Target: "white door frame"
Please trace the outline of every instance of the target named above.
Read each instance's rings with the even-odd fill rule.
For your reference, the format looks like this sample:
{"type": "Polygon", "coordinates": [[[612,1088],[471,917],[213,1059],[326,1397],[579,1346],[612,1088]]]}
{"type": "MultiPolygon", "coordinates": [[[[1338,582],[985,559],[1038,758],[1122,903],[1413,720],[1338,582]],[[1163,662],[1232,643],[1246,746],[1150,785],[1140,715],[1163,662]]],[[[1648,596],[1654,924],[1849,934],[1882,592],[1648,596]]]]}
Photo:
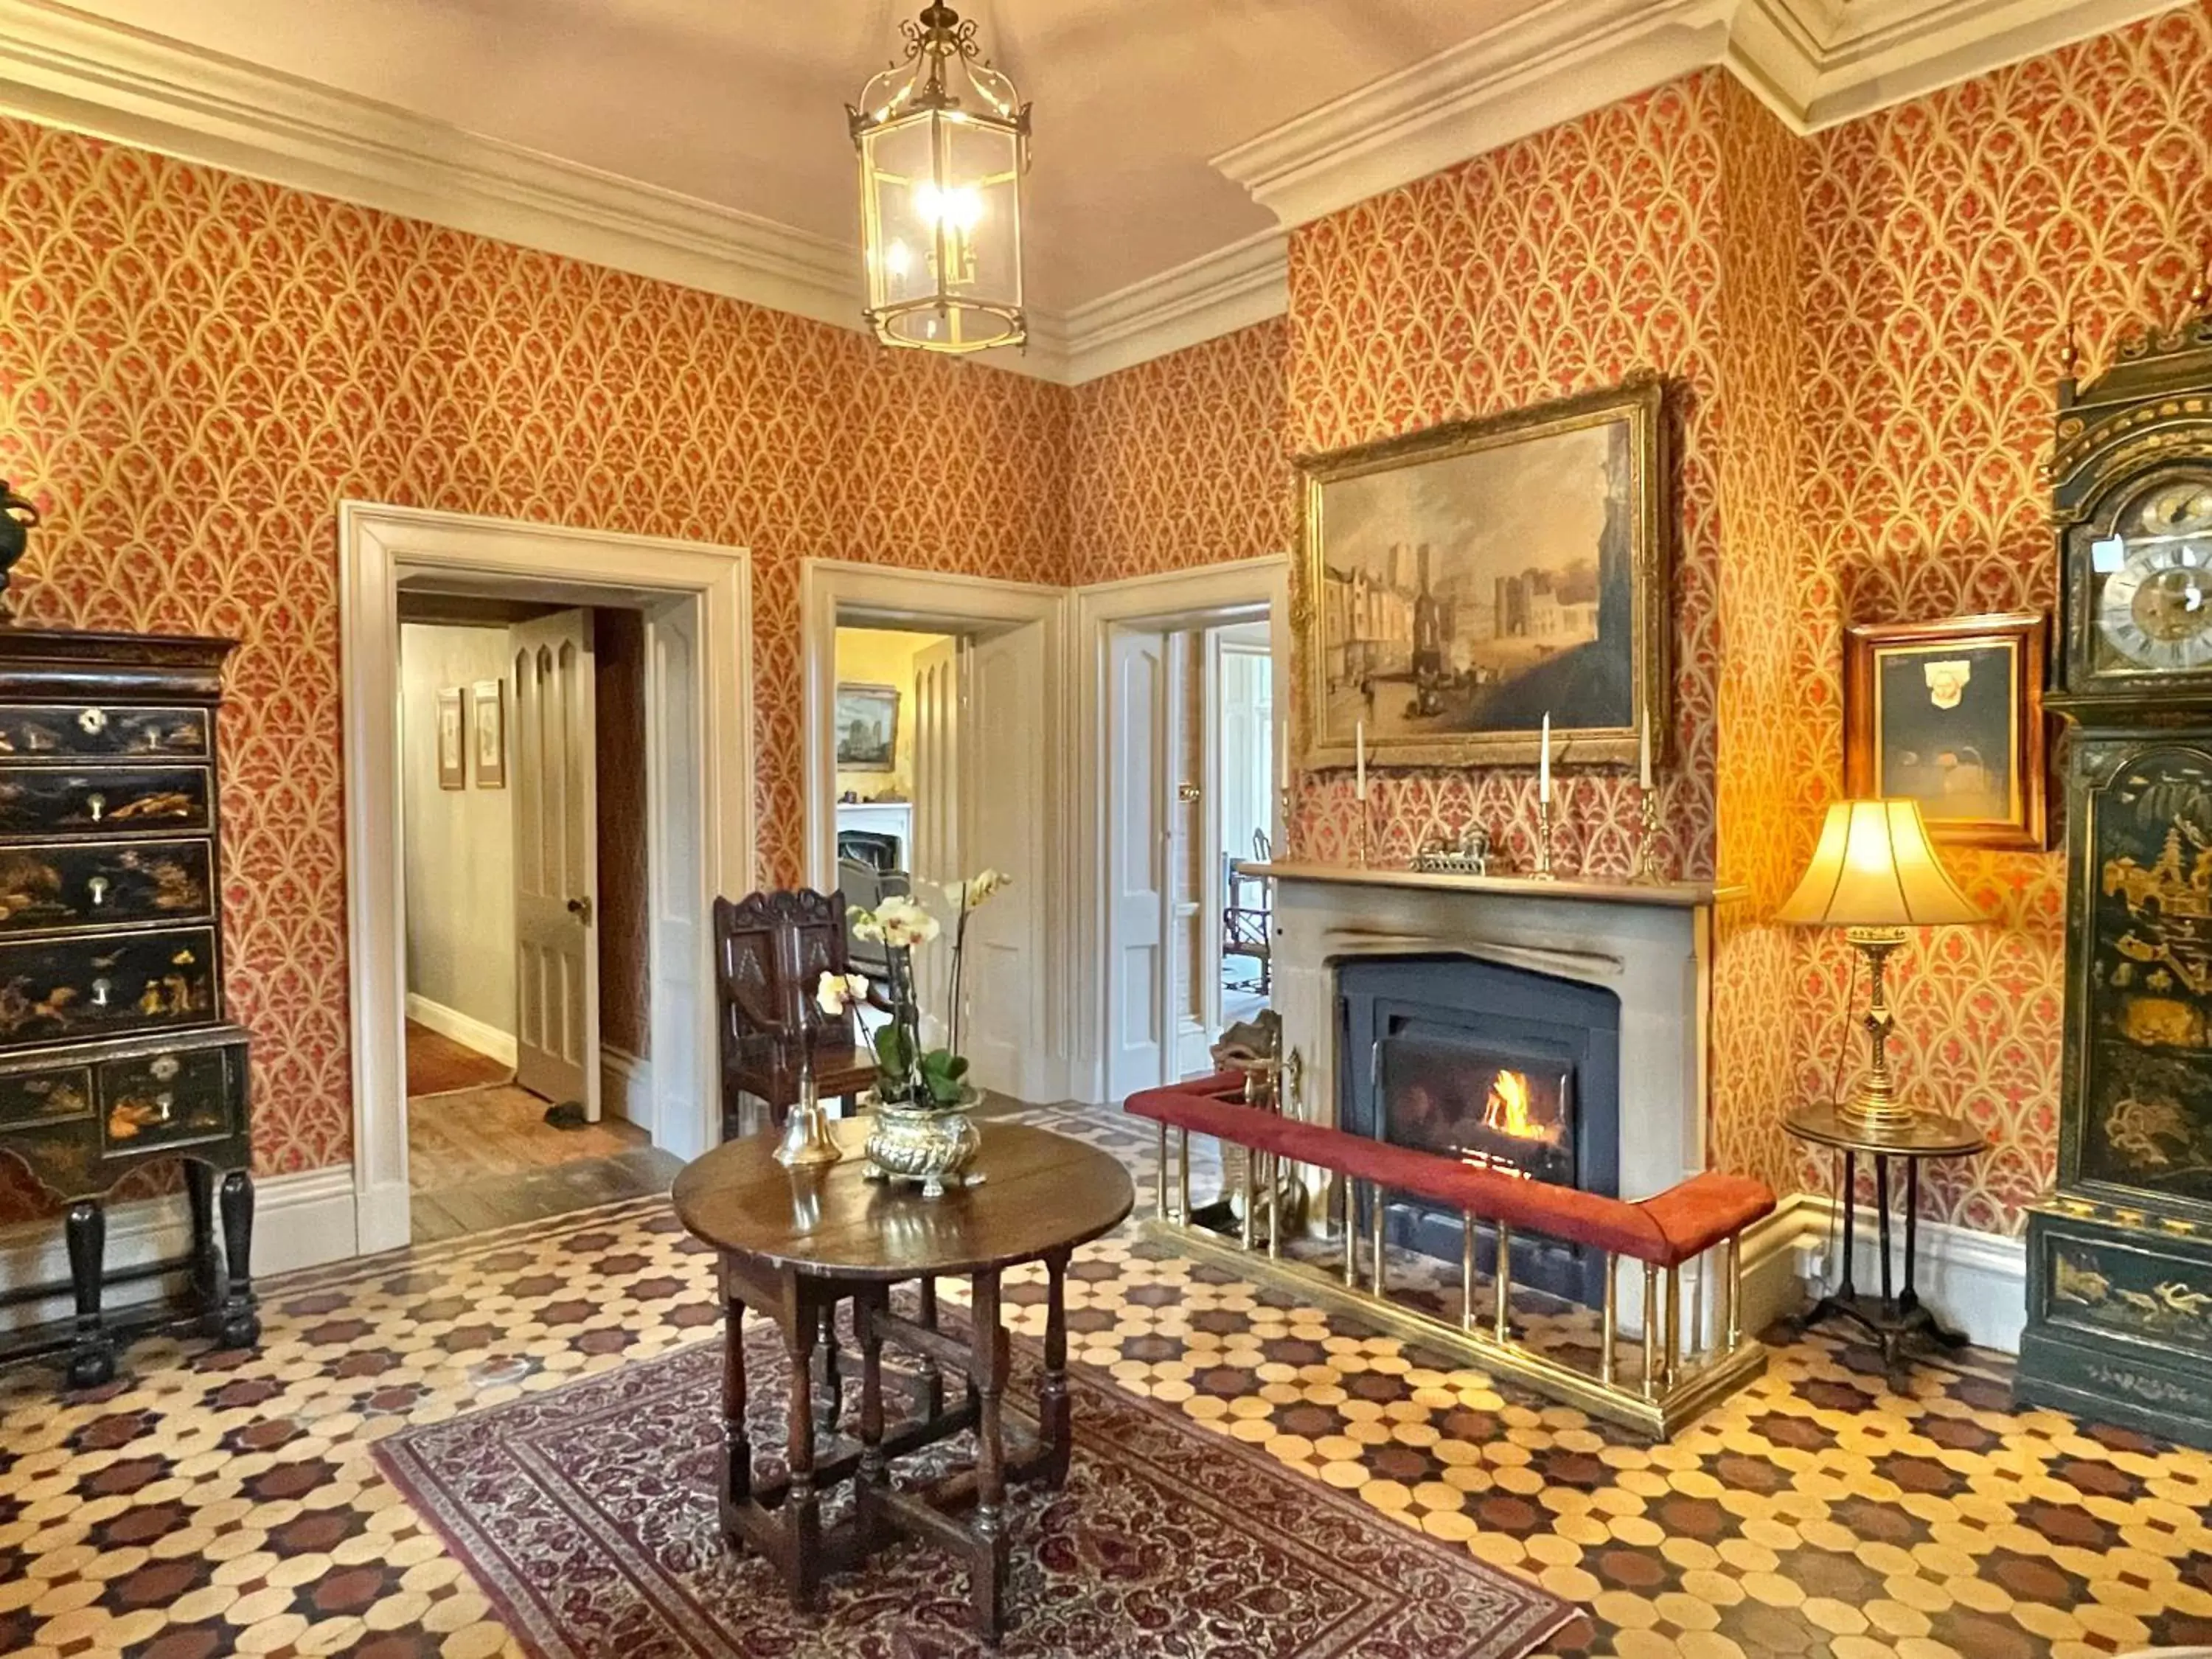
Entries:
{"type": "MultiPolygon", "coordinates": [[[[836,886],[835,727],[836,648],[840,611],[872,613],[870,625],[903,626],[954,633],[985,627],[1043,626],[1045,708],[1039,711],[1046,763],[1042,830],[1044,879],[1030,943],[1030,957],[1042,969],[1033,978],[1031,1028],[1038,1034],[1034,1052],[1024,1066],[1023,1094],[1032,1100],[1057,1100],[1068,1095],[1073,976],[1063,927],[1070,879],[1064,808],[1073,769],[1066,748],[1067,590],[1046,585],[817,558],[804,561],[800,575],[806,878],[810,885],[827,892],[836,886]]],[[[963,781],[988,780],[988,757],[979,757],[963,781]]]]}
{"type": "MultiPolygon", "coordinates": [[[[1075,1012],[1071,1094],[1091,1103],[1104,1098],[1108,980],[1104,969],[1113,949],[1109,914],[1110,826],[1105,796],[1109,729],[1108,699],[1110,634],[1115,628],[1134,625],[1187,628],[1228,619],[1265,605],[1279,684],[1288,684],[1291,640],[1289,556],[1275,555],[1081,587],[1073,592],[1072,643],[1078,667],[1066,749],[1073,762],[1074,823],[1063,840],[1073,861],[1068,937],[1060,955],[1071,969],[1075,1012]]],[[[1277,697],[1275,742],[1288,742],[1288,697],[1277,697]]],[[[1280,795],[1270,813],[1273,840],[1281,845],[1280,795]]]]}
{"type": "Polygon", "coordinates": [[[404,1246],[410,1232],[404,1097],[404,902],[399,787],[398,596],[403,577],[433,575],[464,586],[472,580],[511,590],[520,583],[565,590],[565,603],[589,603],[594,589],[605,603],[640,605],[647,610],[648,843],[653,1027],[650,1073],[654,1142],[684,1158],[704,1152],[719,1138],[718,1059],[711,1008],[711,940],[703,924],[717,894],[749,892],[756,884],[750,555],[742,549],[351,501],[341,502],[338,522],[356,1254],[404,1246]]]}

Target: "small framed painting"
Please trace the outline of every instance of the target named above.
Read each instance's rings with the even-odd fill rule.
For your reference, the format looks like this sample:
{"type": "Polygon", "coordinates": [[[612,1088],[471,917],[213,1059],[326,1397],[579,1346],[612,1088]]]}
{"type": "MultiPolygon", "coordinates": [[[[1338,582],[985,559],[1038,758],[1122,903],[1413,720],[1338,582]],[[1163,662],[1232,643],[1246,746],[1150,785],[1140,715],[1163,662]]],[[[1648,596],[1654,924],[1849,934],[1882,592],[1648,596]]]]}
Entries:
{"type": "Polygon", "coordinates": [[[489,679],[474,683],[471,695],[477,783],[482,788],[502,788],[506,787],[504,683],[502,679],[489,679]]]}
{"type": "Polygon", "coordinates": [[[896,769],[896,738],[900,694],[894,686],[841,682],[836,691],[836,768],[841,770],[890,772],[896,769]]]}
{"type": "Polygon", "coordinates": [[[459,687],[441,688],[436,694],[436,754],[439,787],[445,790],[465,790],[467,783],[467,761],[465,725],[465,692],[459,687]]]}
{"type": "Polygon", "coordinates": [[[2047,619],[2039,612],[1987,615],[1926,623],[1854,626],[1848,630],[1844,662],[1845,784],[1852,797],[1911,798],[1936,841],[1996,848],[2041,850],[2047,846],[2046,740],[2040,697],[2047,647],[2047,619]]]}

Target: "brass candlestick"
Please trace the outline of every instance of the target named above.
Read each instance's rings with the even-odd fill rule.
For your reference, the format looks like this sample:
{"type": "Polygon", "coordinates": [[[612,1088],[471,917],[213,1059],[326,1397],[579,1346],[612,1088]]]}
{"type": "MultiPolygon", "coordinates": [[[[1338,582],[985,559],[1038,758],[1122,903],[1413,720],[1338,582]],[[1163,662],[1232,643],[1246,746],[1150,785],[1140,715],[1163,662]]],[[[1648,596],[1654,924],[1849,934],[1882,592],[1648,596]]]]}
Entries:
{"type": "Polygon", "coordinates": [[[1667,878],[1658,866],[1656,850],[1659,830],[1659,814],[1656,789],[1651,787],[1641,787],[1639,790],[1639,811],[1640,824],[1636,848],[1632,880],[1640,884],[1663,884],[1667,878]]]}
{"type": "Polygon", "coordinates": [[[1535,848],[1535,863],[1533,875],[1535,879],[1547,881],[1557,880],[1553,860],[1553,842],[1554,809],[1552,800],[1540,798],[1538,805],[1538,832],[1535,848]]]}

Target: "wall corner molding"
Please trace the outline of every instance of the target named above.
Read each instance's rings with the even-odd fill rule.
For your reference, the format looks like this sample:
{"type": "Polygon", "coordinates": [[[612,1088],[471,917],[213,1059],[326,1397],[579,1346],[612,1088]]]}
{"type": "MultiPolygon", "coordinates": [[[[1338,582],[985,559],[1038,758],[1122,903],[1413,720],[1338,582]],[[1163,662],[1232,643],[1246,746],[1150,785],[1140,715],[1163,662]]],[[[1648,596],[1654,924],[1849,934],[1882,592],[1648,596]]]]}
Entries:
{"type": "Polygon", "coordinates": [[[1725,53],[1736,0],[1549,0],[1532,11],[1219,153],[1211,164],[1294,228],[1720,60],[1725,53]]]}
{"type": "Polygon", "coordinates": [[[1279,229],[1261,233],[1075,308],[1066,315],[1066,357],[1062,379],[1076,386],[1286,313],[1288,307],[1288,237],[1279,229]]]}

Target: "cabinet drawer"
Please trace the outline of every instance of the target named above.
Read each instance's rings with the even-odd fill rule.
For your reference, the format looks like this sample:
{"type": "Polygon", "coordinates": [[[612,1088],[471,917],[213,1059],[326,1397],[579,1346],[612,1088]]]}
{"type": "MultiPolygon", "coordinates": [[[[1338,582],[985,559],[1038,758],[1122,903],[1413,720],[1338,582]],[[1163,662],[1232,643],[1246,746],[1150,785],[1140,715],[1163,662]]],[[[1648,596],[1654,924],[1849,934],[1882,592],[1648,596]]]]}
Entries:
{"type": "Polygon", "coordinates": [[[110,1153],[222,1137],[238,1127],[234,1067],[243,1064],[243,1051],[223,1048],[204,1048],[153,1054],[103,1062],[95,1068],[104,1144],[110,1153]]]}
{"type": "Polygon", "coordinates": [[[0,935],[83,927],[204,919],[212,916],[212,842],[204,839],[172,842],[128,842],[0,848],[0,935]]]}
{"type": "Polygon", "coordinates": [[[216,937],[211,928],[203,927],[145,933],[0,943],[0,1043],[15,1045],[108,1036],[130,1031],[207,1023],[218,1016],[216,937]]]}
{"type": "Polygon", "coordinates": [[[154,768],[127,766],[101,768],[0,766],[0,834],[9,836],[101,835],[151,831],[205,831],[212,823],[211,774],[204,767],[154,768]]]}
{"type": "Polygon", "coordinates": [[[58,759],[85,757],[205,759],[210,753],[210,713],[205,708],[51,704],[0,707],[0,756],[58,759]]]}
{"type": "Polygon", "coordinates": [[[92,1114],[93,1091],[90,1073],[83,1067],[66,1067],[50,1072],[0,1076],[0,1131],[67,1122],[88,1118],[92,1114]]]}

